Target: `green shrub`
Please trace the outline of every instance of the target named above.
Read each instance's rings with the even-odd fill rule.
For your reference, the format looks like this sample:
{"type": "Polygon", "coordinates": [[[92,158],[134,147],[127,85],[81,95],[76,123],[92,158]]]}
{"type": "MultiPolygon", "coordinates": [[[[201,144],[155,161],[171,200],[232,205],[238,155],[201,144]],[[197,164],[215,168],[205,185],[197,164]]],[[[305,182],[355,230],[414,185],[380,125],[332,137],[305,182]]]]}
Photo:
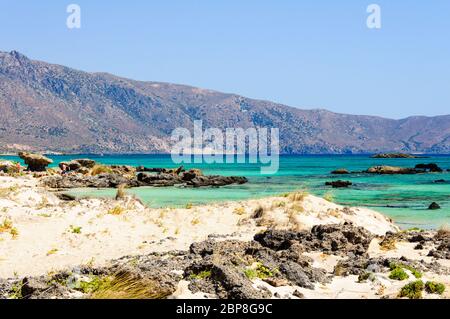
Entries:
{"type": "Polygon", "coordinates": [[[390,272],[389,277],[390,279],[399,280],[404,280],[409,278],[408,274],[402,269],[403,268],[398,267],[396,268],[395,268],[390,272]]]}
{"type": "Polygon", "coordinates": [[[197,274],[192,274],[188,277],[191,279],[203,279],[210,278],[211,276],[211,270],[204,270],[197,274]]]}
{"type": "MultiPolygon", "coordinates": [[[[408,270],[418,279],[422,278],[422,273],[416,269],[408,265],[401,263],[390,263],[389,267],[390,267],[391,270],[395,270],[397,268],[406,269],[408,270]]],[[[392,279],[394,279],[393,277],[392,279]]]]}
{"type": "Polygon", "coordinates": [[[262,264],[263,263],[257,262],[256,267],[248,268],[244,270],[244,275],[251,280],[256,278],[263,279],[269,278],[274,276],[277,271],[276,269],[270,269],[262,264]]]}
{"type": "Polygon", "coordinates": [[[425,285],[425,290],[429,293],[433,294],[437,294],[441,295],[445,290],[445,285],[441,283],[435,282],[427,281],[425,285]]]}
{"type": "Polygon", "coordinates": [[[408,284],[401,288],[399,295],[399,297],[406,297],[410,299],[421,299],[422,297],[422,292],[424,289],[424,285],[423,281],[419,280],[418,280],[408,284]]]}

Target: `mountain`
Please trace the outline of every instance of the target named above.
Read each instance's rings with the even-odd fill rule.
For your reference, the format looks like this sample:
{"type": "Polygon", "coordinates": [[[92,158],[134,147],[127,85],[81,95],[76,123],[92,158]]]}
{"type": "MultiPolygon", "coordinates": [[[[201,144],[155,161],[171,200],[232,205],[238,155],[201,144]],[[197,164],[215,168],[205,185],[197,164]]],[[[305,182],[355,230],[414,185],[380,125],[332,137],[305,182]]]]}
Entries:
{"type": "Polygon", "coordinates": [[[76,153],[166,153],[170,151],[170,135],[173,129],[180,127],[192,128],[194,120],[202,119],[204,127],[239,127],[246,128],[254,126],[276,127],[280,129],[281,153],[365,153],[395,151],[402,152],[450,153],[450,115],[431,117],[416,116],[398,120],[387,119],[379,117],[339,114],[323,110],[303,110],[267,101],[256,100],[233,94],[229,94],[187,86],[164,83],[135,81],[103,73],[88,73],[57,65],[31,60],[16,51],[0,53],[0,152],[23,150],[76,153]]]}

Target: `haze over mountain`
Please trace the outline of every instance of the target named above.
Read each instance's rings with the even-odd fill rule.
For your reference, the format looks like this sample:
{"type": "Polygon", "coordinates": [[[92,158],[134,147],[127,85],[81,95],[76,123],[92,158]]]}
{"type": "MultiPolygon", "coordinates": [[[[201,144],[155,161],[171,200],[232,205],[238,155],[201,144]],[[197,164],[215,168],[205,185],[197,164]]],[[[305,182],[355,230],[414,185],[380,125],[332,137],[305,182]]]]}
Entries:
{"type": "Polygon", "coordinates": [[[177,127],[193,128],[193,120],[202,119],[204,127],[216,127],[221,129],[239,127],[246,128],[255,126],[276,127],[280,130],[280,149],[282,153],[369,153],[391,151],[435,153],[450,153],[450,115],[430,117],[418,116],[395,120],[372,116],[338,114],[324,110],[303,110],[267,101],[256,100],[240,96],[176,84],[134,81],[104,73],[88,73],[57,65],[31,60],[16,51],[8,53],[0,52],[0,152],[11,152],[20,150],[77,153],[170,153],[170,133],[177,127]]]}

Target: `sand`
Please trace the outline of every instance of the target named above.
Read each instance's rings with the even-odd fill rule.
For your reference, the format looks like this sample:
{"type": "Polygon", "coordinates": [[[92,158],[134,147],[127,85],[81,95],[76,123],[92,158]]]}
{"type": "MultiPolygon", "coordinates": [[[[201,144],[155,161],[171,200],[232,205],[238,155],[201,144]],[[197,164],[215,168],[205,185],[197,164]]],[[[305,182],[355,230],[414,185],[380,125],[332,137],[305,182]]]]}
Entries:
{"type": "MultiPolygon", "coordinates": [[[[364,208],[350,208],[340,206],[321,198],[306,194],[298,194],[296,198],[282,196],[236,202],[220,203],[181,209],[154,209],[146,207],[138,199],[128,196],[123,200],[103,199],[85,199],[74,201],[62,201],[52,192],[40,186],[37,179],[27,175],[22,177],[0,176],[0,224],[7,219],[18,232],[15,237],[8,232],[0,233],[0,278],[6,278],[41,275],[83,264],[104,265],[113,259],[131,255],[140,255],[157,251],[185,250],[194,242],[205,240],[209,237],[246,240],[252,239],[254,234],[270,227],[282,229],[308,229],[317,224],[341,223],[348,221],[365,228],[376,235],[383,235],[388,231],[395,232],[399,230],[388,218],[378,212],[364,208]],[[258,220],[252,217],[258,210],[263,217],[258,220]]],[[[382,274],[378,274],[376,283],[357,283],[355,276],[335,277],[330,284],[317,286],[312,290],[295,287],[273,287],[259,280],[255,280],[255,285],[264,285],[273,292],[278,292],[277,296],[293,298],[292,292],[297,289],[307,298],[373,298],[396,293],[405,282],[394,282],[382,274]]],[[[413,259],[427,259],[414,249],[412,245],[402,244],[397,250],[389,252],[380,251],[375,238],[369,250],[371,256],[391,254],[396,257],[403,256],[413,259]]],[[[341,257],[324,255],[316,252],[305,253],[314,259],[314,265],[331,271],[341,257]]],[[[204,298],[204,294],[191,294],[186,284],[183,280],[173,298],[204,298]]],[[[433,279],[449,283],[449,279],[433,275],[433,279]]]]}

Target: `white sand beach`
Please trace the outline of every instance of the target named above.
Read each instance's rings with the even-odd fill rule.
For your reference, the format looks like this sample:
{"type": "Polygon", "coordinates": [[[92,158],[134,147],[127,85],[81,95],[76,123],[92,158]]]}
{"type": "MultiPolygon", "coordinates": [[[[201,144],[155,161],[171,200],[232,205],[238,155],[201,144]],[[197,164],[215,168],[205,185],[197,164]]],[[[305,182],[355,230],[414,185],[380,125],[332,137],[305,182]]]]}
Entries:
{"type": "MultiPolygon", "coordinates": [[[[300,193],[247,201],[222,203],[178,209],[152,209],[142,205],[138,199],[128,196],[124,199],[86,199],[71,201],[64,201],[58,198],[54,192],[40,186],[38,179],[26,175],[21,177],[0,176],[0,223],[7,223],[0,235],[0,278],[7,278],[47,274],[82,264],[104,265],[113,259],[131,255],[142,255],[146,253],[188,249],[192,243],[204,240],[208,237],[245,240],[251,240],[255,234],[268,228],[297,230],[310,229],[313,225],[351,222],[366,229],[375,235],[382,236],[387,232],[396,232],[400,230],[388,218],[377,212],[369,209],[344,207],[314,196],[300,193]],[[260,219],[251,218],[258,211],[260,219]]],[[[391,280],[384,274],[380,274],[377,283],[358,283],[354,276],[336,277],[327,285],[318,284],[314,290],[288,286],[275,288],[256,279],[254,285],[264,285],[276,295],[292,297],[292,292],[297,289],[307,298],[376,298],[382,295],[394,295],[404,283],[391,280]]],[[[379,249],[379,239],[374,238],[368,253],[373,256],[390,254],[397,257],[406,256],[411,259],[432,259],[422,255],[408,243],[397,245],[396,249],[386,252],[379,249]]],[[[317,267],[332,270],[341,257],[308,252],[317,267]]],[[[174,297],[202,297],[198,294],[192,295],[181,281],[180,286],[174,297]]],[[[427,273],[424,277],[443,282],[448,286],[450,278],[427,273]]]]}

